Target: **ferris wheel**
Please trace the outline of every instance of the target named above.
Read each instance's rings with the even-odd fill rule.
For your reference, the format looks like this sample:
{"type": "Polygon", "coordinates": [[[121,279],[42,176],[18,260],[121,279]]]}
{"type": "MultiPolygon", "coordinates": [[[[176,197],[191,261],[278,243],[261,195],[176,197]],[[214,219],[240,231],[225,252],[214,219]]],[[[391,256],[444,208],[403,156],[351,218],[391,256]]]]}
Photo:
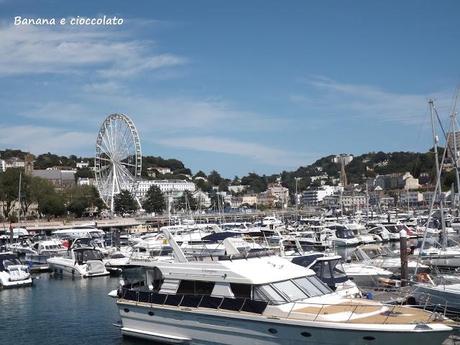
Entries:
{"type": "Polygon", "coordinates": [[[141,147],[138,132],[133,122],[128,116],[121,114],[111,114],[103,122],[97,137],[96,146],[95,169],[96,183],[100,196],[113,213],[114,207],[114,197],[123,190],[127,190],[136,195],[138,182],[141,176],[142,164],[142,160],[141,147]]]}

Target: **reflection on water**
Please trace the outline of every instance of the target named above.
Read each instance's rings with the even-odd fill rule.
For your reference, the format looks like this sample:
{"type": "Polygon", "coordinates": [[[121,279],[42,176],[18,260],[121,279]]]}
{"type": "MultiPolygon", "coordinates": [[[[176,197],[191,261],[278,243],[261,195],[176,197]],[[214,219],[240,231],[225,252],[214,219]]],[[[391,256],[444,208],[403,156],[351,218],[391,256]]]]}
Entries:
{"type": "Polygon", "coordinates": [[[61,345],[85,344],[98,345],[125,345],[144,344],[136,339],[123,339],[118,329],[112,325],[120,320],[114,300],[107,296],[108,292],[118,287],[118,278],[104,277],[89,279],[52,278],[49,274],[40,274],[34,282],[34,286],[25,288],[6,290],[0,290],[0,344],[5,345],[61,345]]]}

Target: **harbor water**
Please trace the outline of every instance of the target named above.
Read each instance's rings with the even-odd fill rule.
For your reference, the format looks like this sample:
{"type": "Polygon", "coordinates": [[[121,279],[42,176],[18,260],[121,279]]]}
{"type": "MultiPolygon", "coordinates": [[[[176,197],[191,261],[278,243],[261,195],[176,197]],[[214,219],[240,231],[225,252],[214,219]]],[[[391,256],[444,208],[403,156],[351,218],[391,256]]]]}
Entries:
{"type": "Polygon", "coordinates": [[[7,345],[122,345],[147,344],[136,339],[123,338],[118,328],[113,326],[119,319],[115,301],[107,295],[109,291],[116,289],[120,279],[112,277],[102,277],[91,279],[58,279],[53,277],[48,273],[43,273],[35,276],[34,286],[30,287],[0,290],[0,345],[7,345]]]}

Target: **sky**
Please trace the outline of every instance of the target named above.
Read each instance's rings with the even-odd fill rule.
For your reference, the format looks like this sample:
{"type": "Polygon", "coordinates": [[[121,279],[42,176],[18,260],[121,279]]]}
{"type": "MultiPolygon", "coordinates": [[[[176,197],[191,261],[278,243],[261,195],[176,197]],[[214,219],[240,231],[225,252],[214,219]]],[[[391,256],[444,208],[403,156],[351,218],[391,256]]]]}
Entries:
{"type": "Polygon", "coordinates": [[[346,1],[192,0],[104,1],[0,0],[0,148],[18,148],[37,154],[49,152],[67,155],[94,156],[97,135],[104,119],[111,113],[124,113],[133,120],[139,133],[143,154],[181,159],[193,172],[217,170],[226,177],[242,176],[248,173],[271,174],[307,165],[326,155],[343,153],[360,154],[373,151],[425,151],[433,145],[427,101],[432,98],[447,129],[454,98],[460,84],[460,29],[458,23],[460,1],[403,1],[350,0],[346,1]],[[14,25],[14,17],[29,18],[97,18],[105,16],[123,18],[123,24],[115,26],[67,25],[14,25]]]}

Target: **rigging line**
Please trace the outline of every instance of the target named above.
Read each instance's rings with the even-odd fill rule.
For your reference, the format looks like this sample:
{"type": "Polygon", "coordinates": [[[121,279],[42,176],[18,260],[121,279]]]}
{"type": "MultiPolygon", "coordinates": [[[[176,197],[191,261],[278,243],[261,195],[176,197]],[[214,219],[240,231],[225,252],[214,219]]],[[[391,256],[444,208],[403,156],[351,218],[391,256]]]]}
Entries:
{"type": "MultiPolygon", "coordinates": [[[[439,124],[442,132],[446,141],[446,147],[445,147],[443,156],[446,155],[447,150],[448,150],[452,157],[457,157],[455,156],[457,155],[453,154],[452,149],[449,144],[448,141],[448,140],[450,137],[451,133],[446,134],[438,113],[436,108],[433,104],[433,109],[439,124]]],[[[458,164],[456,159],[454,159],[454,164],[456,168],[457,170],[458,168],[458,164]]],[[[443,159],[444,161],[444,156],[443,159]]]]}

